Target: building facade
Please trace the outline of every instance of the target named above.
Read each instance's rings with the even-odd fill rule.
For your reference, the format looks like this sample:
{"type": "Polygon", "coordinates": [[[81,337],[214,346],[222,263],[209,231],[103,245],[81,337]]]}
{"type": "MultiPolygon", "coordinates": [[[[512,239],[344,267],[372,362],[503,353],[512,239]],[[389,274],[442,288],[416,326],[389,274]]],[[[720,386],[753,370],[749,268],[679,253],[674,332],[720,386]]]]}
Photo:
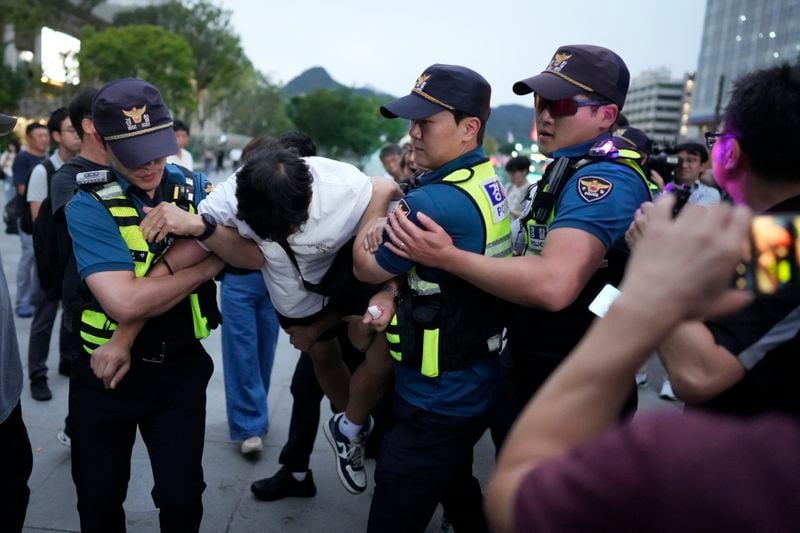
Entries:
{"type": "Polygon", "coordinates": [[[625,104],[624,113],[631,126],[643,130],[654,142],[669,143],[677,141],[679,134],[684,98],[685,79],[673,80],[670,73],[666,68],[652,71],[646,71],[632,81],[625,104]]]}
{"type": "Polygon", "coordinates": [[[800,0],[707,0],[703,35],[691,111],[688,123],[704,130],[716,128],[721,114],[728,102],[733,82],[739,77],[749,72],[783,63],[797,64],[800,59],[800,0]]]}

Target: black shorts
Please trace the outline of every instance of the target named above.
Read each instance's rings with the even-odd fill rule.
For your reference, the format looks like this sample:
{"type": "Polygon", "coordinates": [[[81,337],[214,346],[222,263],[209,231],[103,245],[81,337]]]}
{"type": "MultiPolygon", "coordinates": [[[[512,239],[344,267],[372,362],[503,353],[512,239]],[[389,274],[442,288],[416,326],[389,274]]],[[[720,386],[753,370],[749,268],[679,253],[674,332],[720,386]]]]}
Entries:
{"type": "MultiPolygon", "coordinates": [[[[353,277],[352,281],[347,283],[341,290],[329,298],[321,310],[305,317],[291,318],[276,312],[280,326],[284,329],[296,325],[306,326],[314,323],[328,312],[335,312],[342,316],[361,315],[365,313],[371,298],[382,288],[383,284],[374,285],[361,282],[353,277]]],[[[330,340],[336,337],[336,325],[319,336],[318,340],[330,340]]]]}

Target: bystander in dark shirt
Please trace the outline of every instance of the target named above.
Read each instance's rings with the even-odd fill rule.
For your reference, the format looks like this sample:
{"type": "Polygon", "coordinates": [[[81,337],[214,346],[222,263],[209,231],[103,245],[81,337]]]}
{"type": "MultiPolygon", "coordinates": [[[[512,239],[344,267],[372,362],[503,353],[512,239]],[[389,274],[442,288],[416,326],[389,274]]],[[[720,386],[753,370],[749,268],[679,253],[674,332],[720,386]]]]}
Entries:
{"type": "Polygon", "coordinates": [[[36,156],[25,150],[21,150],[16,157],[12,166],[13,178],[13,182],[15,186],[25,184],[25,179],[33,168],[38,164],[44,162],[47,156],[36,156]]]}
{"type": "MultiPolygon", "coordinates": [[[[800,417],[800,388],[797,383],[800,375],[800,285],[795,283],[780,288],[775,294],[757,296],[750,305],[731,315],[707,323],[716,343],[732,353],[747,370],[745,375],[739,382],[701,406],[720,412],[737,415],[754,415],[772,411],[779,411],[800,417]]],[[[800,211],[800,196],[785,201],[769,209],[768,213],[793,212],[800,211]]]]}

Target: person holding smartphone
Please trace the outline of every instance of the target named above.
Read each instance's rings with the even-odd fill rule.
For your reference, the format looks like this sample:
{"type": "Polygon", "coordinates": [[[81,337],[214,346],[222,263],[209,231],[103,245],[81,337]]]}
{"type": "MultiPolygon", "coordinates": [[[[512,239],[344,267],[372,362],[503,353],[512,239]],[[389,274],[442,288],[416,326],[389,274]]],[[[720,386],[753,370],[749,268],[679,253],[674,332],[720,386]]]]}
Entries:
{"type": "MultiPolygon", "coordinates": [[[[752,303],[735,314],[719,320],[687,321],[677,326],[659,345],[658,353],[666,368],[677,396],[688,404],[734,415],[751,415],[768,411],[800,413],[800,393],[796,381],[800,365],[800,310],[800,283],[788,283],[772,294],[759,294],[752,303]]],[[[800,114],[786,112],[800,107],[800,67],[784,65],[748,74],[738,80],[718,131],[706,133],[715,177],[736,204],[746,204],[755,211],[770,214],[800,211],[800,180],[796,176],[796,155],[800,149],[800,114]]],[[[650,220],[651,205],[645,205],[628,233],[634,243],[650,220]]]]}

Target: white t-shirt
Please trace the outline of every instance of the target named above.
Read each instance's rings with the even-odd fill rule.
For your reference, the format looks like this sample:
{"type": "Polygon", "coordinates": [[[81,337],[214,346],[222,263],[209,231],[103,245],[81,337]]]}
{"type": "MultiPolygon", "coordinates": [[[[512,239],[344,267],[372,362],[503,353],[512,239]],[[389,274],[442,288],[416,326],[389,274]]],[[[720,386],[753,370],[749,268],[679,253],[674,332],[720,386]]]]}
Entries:
{"type": "MultiPolygon", "coordinates": [[[[372,195],[371,179],[352,165],[320,157],[304,158],[313,176],[311,201],[309,207],[309,218],[297,233],[290,235],[287,240],[295,254],[300,269],[306,281],[313,283],[319,282],[332,263],[338,250],[354,236],[359,222],[368,205],[372,195]]],[[[322,295],[306,291],[298,274],[283,248],[277,243],[259,238],[245,222],[237,218],[236,179],[235,174],[215,187],[199,206],[199,213],[208,213],[220,224],[236,228],[243,237],[254,240],[259,246],[266,260],[262,270],[273,305],[280,314],[290,318],[302,318],[320,311],[326,302],[322,295]]]]}
{"type": "Polygon", "coordinates": [[[180,149],[180,151],[178,154],[172,155],[167,158],[167,162],[179,165],[191,171],[194,171],[194,163],[192,154],[188,150],[184,149],[180,149]]]}
{"type": "MultiPolygon", "coordinates": [[[[40,163],[31,171],[31,175],[26,192],[26,200],[29,202],[41,202],[49,195],[47,179],[47,171],[44,165],[40,163]]],[[[56,172],[64,163],[57,150],[49,158],[56,172]]]]}

